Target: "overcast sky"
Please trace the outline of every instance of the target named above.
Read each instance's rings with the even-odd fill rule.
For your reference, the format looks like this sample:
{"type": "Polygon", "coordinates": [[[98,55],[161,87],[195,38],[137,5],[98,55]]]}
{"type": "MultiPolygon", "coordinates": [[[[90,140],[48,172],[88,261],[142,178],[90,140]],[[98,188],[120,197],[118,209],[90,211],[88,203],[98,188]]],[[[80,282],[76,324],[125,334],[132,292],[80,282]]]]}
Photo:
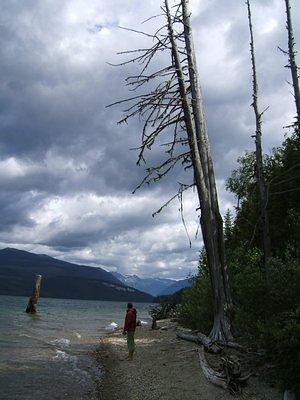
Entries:
{"type": "MultiPolygon", "coordinates": [[[[178,201],[154,218],[150,215],[176,191],[178,177],[174,175],[157,185],[145,188],[133,195],[132,191],[144,175],[145,168],[136,166],[137,153],[128,149],[138,146],[141,127],[138,120],[131,120],[128,125],[117,125],[118,119],[122,118],[122,106],[107,110],[104,106],[128,95],[123,79],[132,72],[133,66],[117,69],[106,64],[122,60],[116,52],[148,45],[144,38],[118,28],[120,26],[152,31],[157,20],[140,25],[145,19],[160,12],[160,0],[2,0],[0,19],[0,136],[0,205],[1,211],[0,248],[12,247],[49,255],[72,262],[100,266],[111,271],[148,276],[183,278],[195,271],[202,242],[201,235],[195,238],[198,222],[196,194],[192,192],[185,196],[184,213],[192,244],[191,249],[178,210],[178,201]]],[[[193,0],[191,4],[196,51],[218,184],[221,210],[223,214],[234,205],[234,198],[225,191],[225,181],[236,164],[236,159],[247,149],[253,149],[254,118],[251,104],[251,70],[249,54],[249,37],[245,0],[193,0]]],[[[261,95],[261,108],[270,107],[264,118],[263,139],[265,152],[270,152],[273,147],[281,144],[285,131],[282,127],[291,123],[296,111],[287,81],[291,80],[288,70],[283,67],[287,62],[276,46],[287,47],[285,24],[284,0],[252,0],[258,75],[261,95]]],[[[291,0],[296,40],[300,44],[300,8],[297,0],[291,0]]],[[[150,163],[159,156],[158,149],[147,156],[150,163]]]]}

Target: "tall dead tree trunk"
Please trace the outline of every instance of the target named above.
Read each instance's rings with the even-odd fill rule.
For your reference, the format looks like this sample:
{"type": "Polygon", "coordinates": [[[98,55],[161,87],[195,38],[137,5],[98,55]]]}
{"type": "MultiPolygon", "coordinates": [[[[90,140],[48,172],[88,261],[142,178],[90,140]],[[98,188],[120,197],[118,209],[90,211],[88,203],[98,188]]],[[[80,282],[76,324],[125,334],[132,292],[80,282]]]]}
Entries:
{"type": "Polygon", "coordinates": [[[188,0],[181,0],[184,31],[184,35],[187,54],[187,58],[189,75],[189,80],[191,87],[191,102],[198,147],[201,158],[201,163],[206,187],[209,194],[209,201],[208,214],[207,216],[201,208],[201,225],[211,277],[212,285],[214,296],[214,325],[210,335],[213,339],[232,339],[230,318],[231,298],[229,289],[227,269],[225,258],[225,252],[223,232],[223,221],[219,209],[218,199],[213,166],[203,104],[193,40],[188,0]]]}
{"type": "Polygon", "coordinates": [[[35,313],[37,312],[36,307],[38,300],[40,296],[41,278],[43,277],[40,275],[36,275],[35,277],[35,281],[32,294],[30,298],[26,309],[26,313],[35,313]]]}
{"type": "Polygon", "coordinates": [[[131,117],[138,115],[143,122],[142,136],[138,160],[138,164],[145,161],[144,156],[145,151],[150,150],[160,134],[170,138],[159,145],[164,147],[167,160],[156,166],[148,168],[146,176],[136,189],[140,188],[145,183],[149,184],[161,180],[177,163],[181,163],[185,170],[191,167],[193,171],[193,182],[189,184],[181,184],[178,193],[165,203],[154,215],[159,212],[174,199],[182,196],[183,192],[191,187],[196,186],[201,212],[201,227],[206,250],[212,285],[212,293],[214,301],[214,324],[210,334],[211,339],[226,341],[232,339],[230,316],[231,303],[226,269],[223,232],[223,222],[220,214],[212,161],[207,132],[197,69],[187,0],[181,0],[170,12],[168,0],[164,0],[163,14],[167,20],[154,34],[129,29],[152,39],[150,48],[126,51],[120,54],[135,54],[134,57],[118,65],[127,65],[134,62],[141,66],[141,71],[136,75],[127,77],[126,82],[131,89],[141,94],[114,103],[109,106],[124,103],[129,103],[129,107],[123,111],[127,114],[120,122],[126,122],[131,117]],[[171,51],[171,64],[153,71],[149,66],[154,56],[165,51],[171,51]],[[141,87],[156,80],[160,81],[146,93],[139,92],[141,87]]]}
{"type": "Polygon", "coordinates": [[[294,92],[294,96],[296,107],[297,112],[296,123],[296,131],[299,137],[300,133],[300,92],[299,83],[298,68],[296,60],[295,40],[294,37],[292,21],[291,16],[291,8],[289,0],[285,0],[286,8],[287,20],[288,42],[288,48],[289,64],[288,66],[291,70],[292,79],[294,92]]]}
{"type": "MultiPolygon", "coordinates": [[[[267,191],[263,169],[263,161],[261,137],[262,137],[262,118],[263,112],[260,111],[258,101],[258,87],[255,56],[254,40],[250,0],[246,1],[248,13],[248,18],[250,34],[250,48],[252,69],[253,85],[253,93],[252,97],[253,99],[252,106],[254,110],[256,123],[255,140],[255,162],[256,160],[255,170],[258,187],[260,212],[262,233],[262,237],[264,261],[264,265],[266,266],[268,260],[271,255],[271,243],[269,229],[269,220],[267,208],[267,191]]],[[[268,280],[268,274],[266,268],[266,275],[268,280]]]]}

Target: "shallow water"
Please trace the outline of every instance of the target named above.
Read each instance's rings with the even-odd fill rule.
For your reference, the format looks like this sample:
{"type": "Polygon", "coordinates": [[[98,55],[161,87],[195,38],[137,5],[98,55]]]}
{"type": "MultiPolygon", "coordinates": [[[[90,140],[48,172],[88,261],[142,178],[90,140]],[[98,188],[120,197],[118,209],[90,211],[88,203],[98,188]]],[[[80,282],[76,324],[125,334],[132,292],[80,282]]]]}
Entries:
{"type": "MultiPolygon", "coordinates": [[[[99,342],[99,338],[106,332],[115,328],[116,324],[121,326],[124,318],[126,303],[118,302],[93,301],[60,299],[40,299],[38,306],[38,315],[27,315],[25,311],[28,299],[24,297],[0,296],[0,400],[35,400],[70,399],[91,400],[96,399],[95,384],[101,373],[90,354],[99,342]]],[[[146,321],[150,321],[148,313],[149,304],[137,303],[138,318],[146,321]]]]}

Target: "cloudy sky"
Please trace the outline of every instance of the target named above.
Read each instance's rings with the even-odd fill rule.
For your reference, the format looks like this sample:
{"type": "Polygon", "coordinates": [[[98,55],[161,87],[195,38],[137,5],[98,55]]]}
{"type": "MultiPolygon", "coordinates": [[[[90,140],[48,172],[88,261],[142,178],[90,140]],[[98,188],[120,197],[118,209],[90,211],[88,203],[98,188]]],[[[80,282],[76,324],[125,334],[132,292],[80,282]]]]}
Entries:
{"type": "MultiPolygon", "coordinates": [[[[196,269],[199,249],[202,245],[201,235],[195,238],[198,222],[196,194],[192,192],[185,196],[184,213],[192,244],[190,248],[176,202],[155,218],[150,215],[176,191],[178,177],[174,176],[154,186],[144,188],[133,195],[132,191],[144,175],[145,168],[135,166],[137,153],[128,149],[138,146],[141,127],[138,120],[131,120],[127,126],[115,124],[122,116],[122,107],[106,109],[105,105],[128,95],[123,79],[132,72],[132,65],[120,69],[109,66],[107,62],[123,61],[116,52],[146,46],[145,38],[117,28],[121,26],[152,31],[157,20],[140,25],[145,19],[160,12],[160,0],[2,0],[0,19],[0,186],[1,225],[0,230],[0,248],[13,247],[50,255],[69,261],[90,265],[97,265],[109,270],[148,276],[183,278],[196,269]]],[[[225,181],[236,164],[236,159],[247,149],[253,149],[254,118],[251,103],[251,71],[249,55],[249,38],[245,0],[191,0],[192,18],[199,69],[216,172],[222,213],[234,206],[234,198],[225,191],[225,181]]],[[[262,108],[271,106],[264,117],[264,148],[266,153],[282,142],[285,131],[282,127],[291,123],[295,111],[290,89],[286,81],[290,80],[289,71],[283,67],[287,62],[276,46],[286,47],[284,0],[252,0],[262,108]]],[[[300,43],[300,8],[297,0],[291,0],[296,40],[300,43]]],[[[157,148],[147,159],[149,163],[160,156],[157,148]]]]}

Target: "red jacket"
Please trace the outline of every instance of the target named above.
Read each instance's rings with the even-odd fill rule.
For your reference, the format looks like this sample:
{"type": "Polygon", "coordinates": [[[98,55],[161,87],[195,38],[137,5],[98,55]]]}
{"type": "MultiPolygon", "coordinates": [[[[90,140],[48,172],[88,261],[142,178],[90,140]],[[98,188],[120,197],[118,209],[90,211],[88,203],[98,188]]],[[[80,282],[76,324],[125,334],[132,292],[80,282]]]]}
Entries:
{"type": "Polygon", "coordinates": [[[129,308],[131,309],[127,309],[126,318],[125,316],[124,331],[126,332],[131,331],[135,331],[136,327],[136,309],[134,308],[129,308]]]}

